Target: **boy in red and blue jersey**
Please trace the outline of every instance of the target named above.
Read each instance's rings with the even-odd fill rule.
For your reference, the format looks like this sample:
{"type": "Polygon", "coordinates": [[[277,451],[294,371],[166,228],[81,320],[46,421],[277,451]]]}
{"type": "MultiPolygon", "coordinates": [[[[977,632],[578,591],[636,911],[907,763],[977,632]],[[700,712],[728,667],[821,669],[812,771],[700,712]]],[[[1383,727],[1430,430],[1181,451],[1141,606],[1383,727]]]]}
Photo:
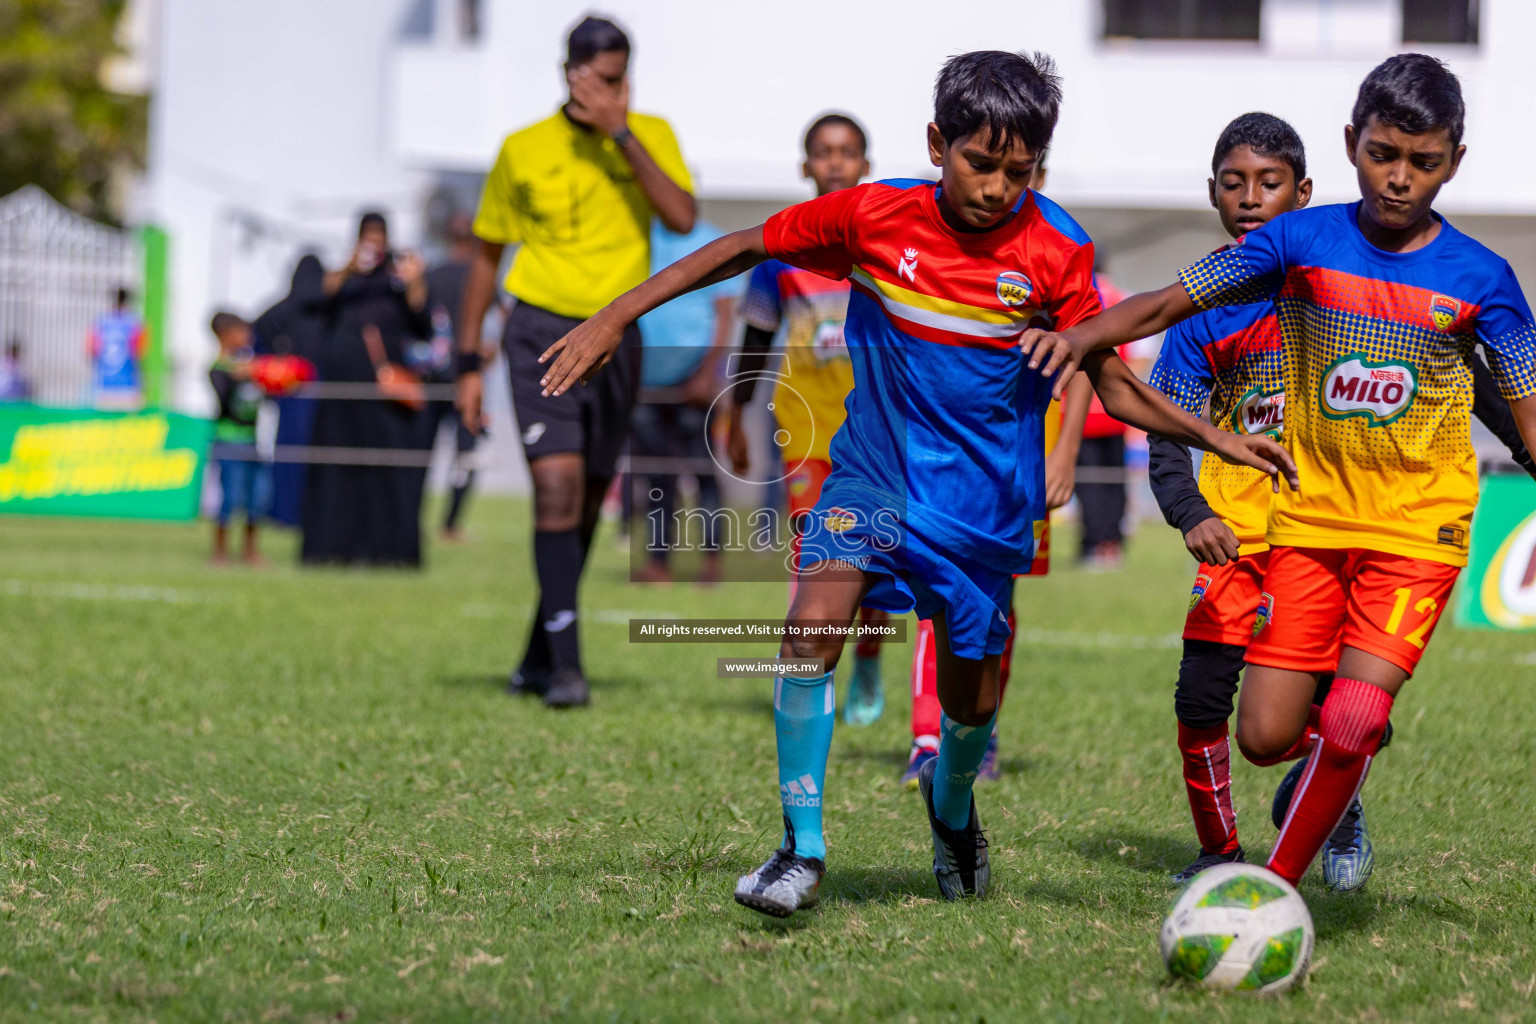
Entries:
{"type": "MultiPolygon", "coordinates": [[[[853,283],[844,335],[856,378],[844,423],[831,443],[831,472],[803,536],[799,586],[779,657],[819,661],[820,673],[781,675],[775,682],[775,720],[785,832],[782,847],[736,885],[738,903],[780,917],[815,903],[825,869],[821,811],[833,716],[832,670],[843,646],[842,633],[863,604],[933,619],[938,644],[938,690],[944,713],[939,753],[920,779],[935,853],[934,872],[945,899],[983,895],[990,879],[987,845],[970,791],[994,724],[1009,587],[1032,563],[1034,523],[1045,516],[1044,417],[1053,382],[1021,360],[1017,341],[1031,323],[1074,325],[1098,311],[1091,241],[1063,210],[1026,187],[1055,127],[1061,87],[1049,57],[982,50],[952,58],[940,73],[927,144],[942,181],[897,180],[845,189],[787,209],[760,227],[729,234],[659,273],[551,346],[545,386],[556,393],[593,374],[617,347],[628,321],[681,292],[745,270],[769,257],[853,283]]],[[[1123,420],[1277,474],[1290,460],[1273,440],[1221,432],[1172,405],[1111,356],[1087,367],[1110,412],[1123,420]]]]}
{"type": "Polygon", "coordinates": [[[1133,298],[1098,318],[1062,334],[1030,333],[1020,343],[1033,361],[1049,371],[1091,352],[1166,329],[1202,310],[1274,299],[1285,347],[1285,434],[1307,489],[1272,498],[1265,536],[1271,550],[1249,645],[1237,737],[1244,755],[1260,765],[1309,754],[1307,766],[1281,808],[1281,832],[1267,866],[1294,885],[1345,817],[1383,740],[1394,698],[1416,666],[1467,554],[1468,533],[1477,498],[1477,457],[1468,430],[1476,393],[1472,350],[1481,343],[1527,450],[1536,438],[1536,323],[1508,264],[1433,212],[1433,201],[1463,159],[1464,106],[1458,81],[1439,59],[1404,53],[1381,63],[1363,82],[1344,136],[1361,187],[1362,201],[1287,213],[1184,271],[1178,284],[1133,298]],[[1311,717],[1315,685],[1328,672],[1335,676],[1319,715],[1311,717]]]}

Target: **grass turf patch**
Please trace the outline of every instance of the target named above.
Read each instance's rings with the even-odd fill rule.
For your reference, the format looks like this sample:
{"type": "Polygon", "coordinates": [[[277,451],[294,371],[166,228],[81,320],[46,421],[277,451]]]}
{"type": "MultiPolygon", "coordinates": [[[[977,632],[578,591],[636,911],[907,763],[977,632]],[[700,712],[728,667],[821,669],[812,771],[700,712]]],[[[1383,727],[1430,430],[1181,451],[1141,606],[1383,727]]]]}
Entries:
{"type": "MultiPolygon", "coordinates": [[[[0,539],[0,1018],[150,1020],[839,1020],[1336,1020],[1529,1019],[1536,1011],[1530,638],[1441,627],[1394,713],[1398,733],[1364,790],[1378,867],[1365,893],[1326,896],[1315,873],[1301,886],[1318,924],[1316,968],[1305,990],[1278,1002],[1216,997],[1167,984],[1155,933],[1172,895],[1165,878],[1192,858],[1194,841],[1179,777],[1171,696],[1191,566],[1174,533],[1147,525],[1119,575],[1058,571],[1017,586],[1021,642],[1001,723],[1002,782],[977,791],[992,838],[994,895],[980,904],[940,903],[920,801],[895,783],[906,757],[908,645],[886,650],[887,716],[868,730],[837,729],[827,783],[829,873],[821,908],[780,923],[736,907],[730,888],[777,843],[779,820],[768,682],[714,679],[716,656],[770,654],[773,645],[628,645],[629,616],[777,617],[786,596],[780,584],[644,588],[624,582],[625,558],[605,531],[583,590],[583,642],[594,707],[560,714],[501,692],[533,611],[525,505],[488,499],[473,506],[468,544],[435,547],[426,572],[300,571],[291,567],[292,539],[273,537],[270,570],[207,567],[205,527],[8,518],[0,539]]],[[[1234,766],[1243,841],[1258,860],[1273,841],[1267,802],[1282,770],[1234,766]]]]}

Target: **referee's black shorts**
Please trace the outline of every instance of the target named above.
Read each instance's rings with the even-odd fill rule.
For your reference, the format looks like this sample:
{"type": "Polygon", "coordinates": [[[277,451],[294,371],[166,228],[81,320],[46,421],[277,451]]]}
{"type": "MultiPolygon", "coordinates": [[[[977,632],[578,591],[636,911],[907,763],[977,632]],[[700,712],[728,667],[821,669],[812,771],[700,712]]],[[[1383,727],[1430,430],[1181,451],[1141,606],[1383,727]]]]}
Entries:
{"type": "Polygon", "coordinates": [[[526,456],[530,461],[546,455],[574,452],[584,455],[588,477],[611,477],[627,437],[640,378],[641,342],[639,329],[631,323],[611,361],[587,385],[576,384],[561,395],[544,396],[539,382],[549,365],[538,363],[538,355],[583,321],[559,315],[518,300],[507,318],[503,342],[510,379],[512,397],[526,456]]]}

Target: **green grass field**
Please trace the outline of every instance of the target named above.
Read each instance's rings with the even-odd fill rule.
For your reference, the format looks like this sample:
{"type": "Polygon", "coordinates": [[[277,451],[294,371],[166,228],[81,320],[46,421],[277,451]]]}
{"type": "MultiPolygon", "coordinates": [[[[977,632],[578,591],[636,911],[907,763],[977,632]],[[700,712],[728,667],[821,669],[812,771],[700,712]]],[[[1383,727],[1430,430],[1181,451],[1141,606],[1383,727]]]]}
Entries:
{"type": "MultiPolygon", "coordinates": [[[[769,683],[713,679],[716,655],[769,653],[756,647],[627,645],[625,622],[632,615],[781,615],[785,590],[772,584],[644,589],[624,582],[624,557],[606,536],[585,588],[584,649],[596,699],[589,711],[554,714],[501,691],[531,611],[525,508],[487,499],[473,508],[471,543],[434,550],[426,573],[301,572],[289,566],[291,543],[274,537],[268,571],[208,568],[205,527],[3,519],[0,534],[0,1018],[187,1021],[360,1020],[974,1020],[1511,1021],[1536,1019],[1536,848],[1531,637],[1442,629],[1395,711],[1397,735],[1365,789],[1377,874],[1363,895],[1327,897],[1314,876],[1302,885],[1319,929],[1315,969],[1305,990],[1275,1002],[1213,996],[1167,984],[1155,943],[1170,894],[1166,874],[1187,862],[1194,844],[1178,774],[1170,696],[1191,565],[1172,532],[1148,524],[1118,576],[1063,571],[1020,585],[1021,644],[1002,726],[1004,781],[978,790],[995,857],[991,898],[962,906],[938,902],[921,803],[895,783],[905,757],[907,646],[887,652],[888,713],[875,728],[837,731],[827,785],[831,872],[820,908],[782,924],[737,908],[730,887],[778,841],[769,683]]],[[[1251,854],[1272,844],[1267,802],[1280,770],[1235,766],[1239,816],[1251,854]]]]}

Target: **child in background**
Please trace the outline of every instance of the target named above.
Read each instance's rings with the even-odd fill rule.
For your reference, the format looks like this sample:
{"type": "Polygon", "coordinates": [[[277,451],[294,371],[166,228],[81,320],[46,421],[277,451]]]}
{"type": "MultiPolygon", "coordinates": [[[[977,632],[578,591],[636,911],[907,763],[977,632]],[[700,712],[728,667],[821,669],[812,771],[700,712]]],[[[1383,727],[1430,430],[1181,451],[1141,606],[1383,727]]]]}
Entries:
{"type": "Polygon", "coordinates": [[[257,521],[266,514],[271,492],[271,467],[256,456],[256,417],[264,393],[251,379],[251,328],[237,315],[222,311],[213,317],[211,326],[219,345],[219,355],[208,374],[218,402],[218,417],[215,428],[215,451],[219,463],[222,494],[211,559],[214,564],[228,563],[228,525],[237,511],[245,518],[244,562],[255,566],[261,563],[257,545],[257,521]]]}

